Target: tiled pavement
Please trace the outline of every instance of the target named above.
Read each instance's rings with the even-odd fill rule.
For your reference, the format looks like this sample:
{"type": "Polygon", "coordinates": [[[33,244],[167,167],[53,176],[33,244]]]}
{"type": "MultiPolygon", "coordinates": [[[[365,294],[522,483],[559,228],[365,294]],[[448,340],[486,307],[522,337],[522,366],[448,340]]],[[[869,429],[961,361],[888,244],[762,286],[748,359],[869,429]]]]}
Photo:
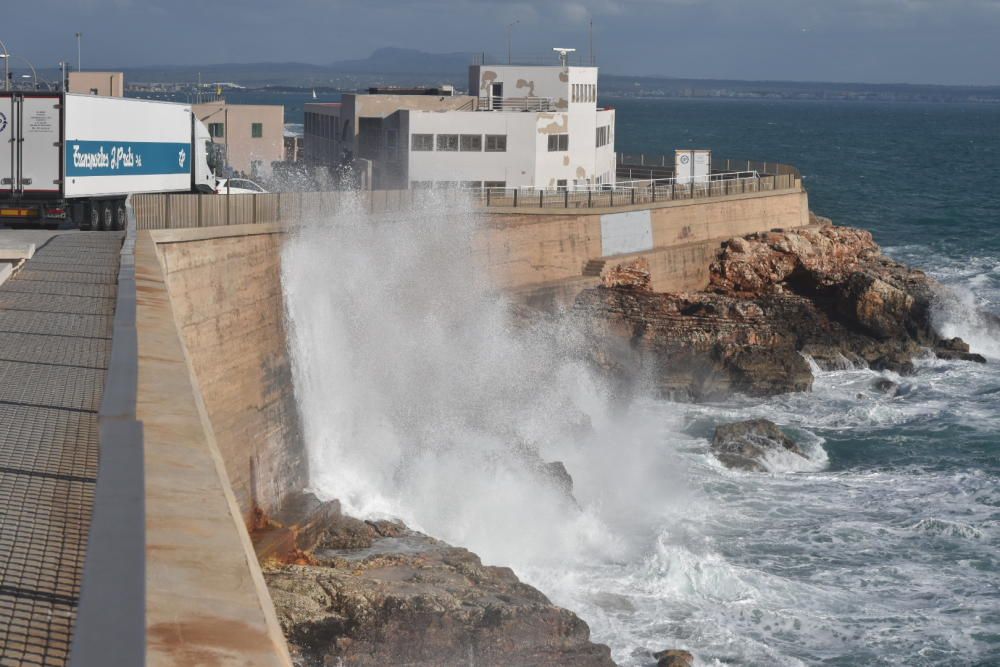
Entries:
{"type": "Polygon", "coordinates": [[[121,233],[86,232],[56,235],[14,276],[0,287],[0,665],[65,665],[77,606],[93,500],[98,458],[97,416],[111,345],[121,233]]]}

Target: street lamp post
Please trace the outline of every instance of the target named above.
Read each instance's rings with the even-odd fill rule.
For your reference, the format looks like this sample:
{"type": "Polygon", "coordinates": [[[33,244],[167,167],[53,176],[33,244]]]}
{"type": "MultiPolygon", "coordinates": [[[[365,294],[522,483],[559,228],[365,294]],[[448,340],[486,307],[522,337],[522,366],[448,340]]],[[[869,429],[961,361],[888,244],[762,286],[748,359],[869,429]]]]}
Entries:
{"type": "Polygon", "coordinates": [[[519,23],[519,20],[516,20],[506,26],[507,34],[507,45],[508,65],[510,65],[512,60],[511,53],[511,34],[513,26],[519,23]]]}
{"type": "Polygon", "coordinates": [[[4,52],[4,86],[5,90],[10,91],[9,70],[9,52],[6,47],[4,43],[0,40],[0,48],[2,48],[4,52]]]}
{"type": "Polygon", "coordinates": [[[82,32],[76,32],[75,34],[77,42],[78,59],[77,72],[82,71],[81,50],[81,44],[82,32]]]}

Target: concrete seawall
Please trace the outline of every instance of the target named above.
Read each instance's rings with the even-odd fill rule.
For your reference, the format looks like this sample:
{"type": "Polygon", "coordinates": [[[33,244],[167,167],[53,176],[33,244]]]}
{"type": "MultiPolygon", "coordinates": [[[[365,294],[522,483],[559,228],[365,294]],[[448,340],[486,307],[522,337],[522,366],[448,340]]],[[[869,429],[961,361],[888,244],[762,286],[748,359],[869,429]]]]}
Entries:
{"type": "MultiPolygon", "coordinates": [[[[149,664],[289,664],[289,654],[247,530],[280,510],[284,500],[307,486],[308,476],[287,351],[280,273],[282,226],[270,224],[139,232],[136,243],[137,329],[139,365],[136,418],[145,428],[147,599],[147,652],[149,664]]],[[[677,202],[652,209],[529,214],[492,213],[473,250],[485,262],[498,286],[507,291],[563,303],[600,278],[582,275],[586,264],[594,260],[642,255],[650,259],[656,289],[695,289],[703,284],[720,238],[778,227],[795,227],[808,223],[808,201],[805,192],[732,197],[693,204],[677,202]]]]}
{"type": "Polygon", "coordinates": [[[478,238],[474,250],[489,268],[497,285],[502,288],[516,290],[579,277],[588,261],[599,258],[646,255],[653,269],[654,288],[660,291],[678,291],[702,287],[707,279],[707,263],[704,271],[697,267],[724,238],[777,228],[792,228],[806,225],[809,221],[808,194],[803,191],[732,195],[720,199],[666,202],[661,205],[608,210],[589,209],[584,212],[557,209],[531,214],[515,210],[486,214],[491,228],[478,238]],[[661,249],[683,246],[685,251],[657,253],[661,249]],[[700,242],[706,243],[700,250],[694,244],[700,242]],[[679,263],[688,267],[679,270],[679,263]]]}

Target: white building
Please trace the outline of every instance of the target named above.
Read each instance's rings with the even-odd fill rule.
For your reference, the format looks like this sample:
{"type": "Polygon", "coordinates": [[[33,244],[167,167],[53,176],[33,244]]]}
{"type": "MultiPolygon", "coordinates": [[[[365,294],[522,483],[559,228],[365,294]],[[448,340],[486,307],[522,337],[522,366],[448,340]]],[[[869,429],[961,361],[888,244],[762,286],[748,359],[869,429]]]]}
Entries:
{"type": "Polygon", "coordinates": [[[615,182],[614,111],[597,107],[597,67],[548,66],[473,65],[469,74],[469,96],[438,95],[436,90],[417,95],[373,90],[367,95],[345,95],[341,105],[306,105],[305,150],[308,159],[328,162],[331,155],[339,155],[345,162],[359,157],[372,160],[374,188],[394,188],[442,186],[491,187],[583,188],[615,182]]]}

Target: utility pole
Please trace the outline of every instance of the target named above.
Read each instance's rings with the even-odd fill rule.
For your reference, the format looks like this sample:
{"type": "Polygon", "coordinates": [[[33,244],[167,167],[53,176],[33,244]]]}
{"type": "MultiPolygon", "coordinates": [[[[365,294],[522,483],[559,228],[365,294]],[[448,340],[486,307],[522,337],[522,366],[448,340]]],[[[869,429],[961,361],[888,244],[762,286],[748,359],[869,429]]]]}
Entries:
{"type": "Polygon", "coordinates": [[[75,34],[77,42],[78,59],[77,70],[78,72],[82,71],[81,50],[81,44],[82,32],[76,32],[75,34]]]}
{"type": "Polygon", "coordinates": [[[64,61],[60,61],[59,64],[61,73],[60,88],[62,92],[67,92],[67,63],[64,61]]]}

